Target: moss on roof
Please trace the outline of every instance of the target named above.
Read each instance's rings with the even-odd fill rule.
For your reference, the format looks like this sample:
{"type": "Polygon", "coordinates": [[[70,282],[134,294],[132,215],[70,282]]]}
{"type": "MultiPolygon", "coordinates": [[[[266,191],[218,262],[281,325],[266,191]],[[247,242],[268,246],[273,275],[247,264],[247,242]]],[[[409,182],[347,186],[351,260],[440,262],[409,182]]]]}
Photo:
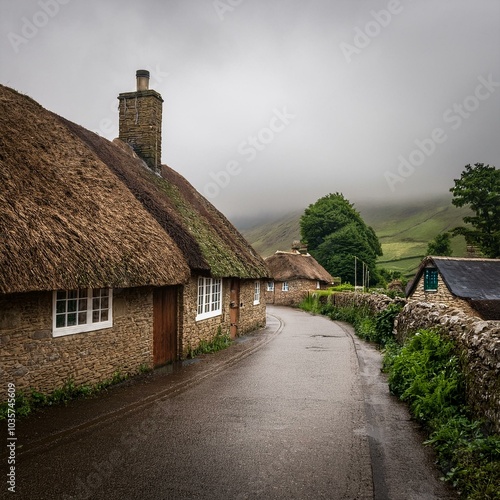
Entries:
{"type": "Polygon", "coordinates": [[[148,169],[144,162],[138,158],[129,146],[117,139],[112,143],[77,125],[59,117],[59,120],[92,149],[96,154],[127,187],[173,239],[181,250],[193,274],[204,274],[216,277],[235,277],[245,279],[254,279],[267,277],[269,272],[264,261],[221,212],[196,191],[192,185],[182,176],[166,165],[162,166],[161,177],[148,169]]]}

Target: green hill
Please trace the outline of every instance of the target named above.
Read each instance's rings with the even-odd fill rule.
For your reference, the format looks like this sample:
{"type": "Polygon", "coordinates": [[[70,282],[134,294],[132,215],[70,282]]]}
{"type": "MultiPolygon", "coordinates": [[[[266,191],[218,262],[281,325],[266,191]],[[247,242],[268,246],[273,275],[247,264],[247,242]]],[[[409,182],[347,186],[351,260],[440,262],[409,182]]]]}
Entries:
{"type": "MultiPolygon", "coordinates": [[[[454,207],[449,196],[435,199],[417,202],[410,202],[388,205],[378,204],[354,204],[367,224],[373,227],[381,243],[384,256],[379,258],[380,267],[400,271],[407,277],[412,276],[423,258],[428,244],[437,234],[450,230],[457,226],[462,225],[464,216],[470,212],[466,209],[454,207]]],[[[300,239],[299,219],[304,211],[299,211],[266,223],[242,230],[244,236],[262,256],[266,257],[273,254],[276,250],[289,250],[293,240],[300,239]]],[[[453,256],[464,256],[466,252],[465,240],[461,237],[452,238],[453,256]]]]}

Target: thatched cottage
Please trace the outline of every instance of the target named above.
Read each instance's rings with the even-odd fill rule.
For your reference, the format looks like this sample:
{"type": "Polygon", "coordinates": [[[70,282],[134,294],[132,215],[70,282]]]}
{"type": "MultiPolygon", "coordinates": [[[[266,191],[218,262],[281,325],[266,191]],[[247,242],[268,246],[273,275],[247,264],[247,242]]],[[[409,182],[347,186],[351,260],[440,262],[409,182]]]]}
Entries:
{"type": "Polygon", "coordinates": [[[306,247],[294,244],[290,252],[279,251],[265,260],[272,276],[272,280],[267,281],[265,294],[266,302],[271,304],[280,305],[289,305],[294,306],[299,304],[309,293],[320,290],[326,289],[332,285],[333,279],[331,275],[308,253],[306,247]]]}
{"type": "Polygon", "coordinates": [[[265,303],[260,294],[261,282],[269,274],[264,262],[225,217],[176,172],[161,163],[161,95],[147,88],[148,72],[138,72],[138,91],[120,95],[120,139],[111,142],[46,110],[34,101],[4,86],[0,86],[0,379],[13,381],[19,389],[30,387],[46,393],[72,379],[76,384],[95,383],[111,378],[115,372],[134,373],[145,367],[158,366],[183,357],[203,339],[210,340],[219,332],[235,335],[265,325],[265,303]]]}
{"type": "Polygon", "coordinates": [[[423,260],[414,278],[407,286],[406,293],[408,300],[414,300],[422,302],[439,302],[456,307],[471,315],[479,317],[485,320],[500,320],[500,259],[466,258],[438,257],[430,256],[423,260]]]}

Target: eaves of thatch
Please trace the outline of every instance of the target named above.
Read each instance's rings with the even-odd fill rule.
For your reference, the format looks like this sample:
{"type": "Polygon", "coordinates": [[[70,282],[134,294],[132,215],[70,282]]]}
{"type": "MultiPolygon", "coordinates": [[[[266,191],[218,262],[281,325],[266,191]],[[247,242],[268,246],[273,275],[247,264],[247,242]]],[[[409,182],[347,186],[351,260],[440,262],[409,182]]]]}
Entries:
{"type": "Polygon", "coordinates": [[[29,98],[0,85],[0,293],[7,293],[106,286],[119,287],[172,285],[187,282],[190,272],[182,253],[173,240],[119,179],[95,154],[88,146],[77,137],[54,115],[29,98]]]}
{"type": "Polygon", "coordinates": [[[273,278],[278,281],[290,281],[296,279],[305,279],[319,281],[329,284],[333,282],[332,276],[309,254],[303,254],[296,252],[284,252],[278,251],[274,254],[266,259],[266,263],[270,271],[273,278]]]}
{"type": "Polygon", "coordinates": [[[269,277],[269,272],[263,260],[234,227],[215,207],[196,191],[192,185],[182,176],[167,166],[163,165],[161,177],[154,173],[135,155],[129,146],[117,139],[112,143],[85,129],[62,118],[58,119],[86,144],[128,188],[147,210],[173,239],[181,250],[190,267],[192,274],[210,275],[214,277],[232,277],[246,279],[255,279],[269,277]]]}

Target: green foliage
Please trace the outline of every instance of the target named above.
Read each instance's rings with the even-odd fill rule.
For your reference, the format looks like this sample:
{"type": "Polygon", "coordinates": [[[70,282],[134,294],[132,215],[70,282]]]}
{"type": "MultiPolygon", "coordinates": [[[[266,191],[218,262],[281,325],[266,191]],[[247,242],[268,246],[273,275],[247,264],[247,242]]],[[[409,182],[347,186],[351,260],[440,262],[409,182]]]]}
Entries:
{"type": "Polygon", "coordinates": [[[207,354],[214,353],[221,350],[225,349],[231,345],[232,341],[228,333],[222,335],[222,330],[219,325],[216,335],[209,341],[201,340],[196,349],[192,349],[190,345],[188,348],[187,358],[193,358],[199,355],[203,354],[207,354]]]}
{"type": "Polygon", "coordinates": [[[336,292],[343,292],[348,291],[353,292],[355,289],[354,285],[352,285],[349,283],[344,283],[330,288],[329,290],[336,292]]]}
{"type": "Polygon", "coordinates": [[[438,333],[431,331],[421,331],[406,342],[404,346],[391,345],[386,351],[384,359],[384,369],[389,372],[389,382],[391,390],[403,400],[408,402],[413,416],[429,430],[430,436],[426,443],[433,445],[437,453],[439,464],[445,475],[444,479],[452,483],[465,498],[477,500],[484,499],[500,499],[500,436],[487,434],[483,428],[482,423],[469,419],[464,397],[464,379],[452,342],[444,340],[438,333]]]}
{"type": "MultiPolygon", "coordinates": [[[[302,240],[307,243],[310,253],[333,275],[341,277],[343,281],[355,283],[354,268],[354,257],[356,256],[367,264],[374,284],[377,280],[377,273],[375,263],[378,256],[382,255],[382,249],[373,229],[365,224],[359,213],[349,201],[340,193],[326,195],[307,208],[300,220],[301,234],[302,240]]],[[[359,270],[358,282],[362,282],[361,269],[359,270]]]]}
{"type": "Polygon", "coordinates": [[[461,175],[461,179],[454,179],[455,186],[449,190],[453,193],[452,203],[458,207],[469,206],[476,215],[466,216],[462,219],[469,227],[458,227],[453,230],[453,234],[463,235],[469,243],[479,246],[486,257],[500,258],[500,171],[493,166],[477,163],[473,166],[467,165],[461,175]]]}
{"type": "Polygon", "coordinates": [[[451,235],[448,231],[437,235],[428,245],[426,255],[441,256],[451,256],[453,252],[451,246],[451,235]]]}

